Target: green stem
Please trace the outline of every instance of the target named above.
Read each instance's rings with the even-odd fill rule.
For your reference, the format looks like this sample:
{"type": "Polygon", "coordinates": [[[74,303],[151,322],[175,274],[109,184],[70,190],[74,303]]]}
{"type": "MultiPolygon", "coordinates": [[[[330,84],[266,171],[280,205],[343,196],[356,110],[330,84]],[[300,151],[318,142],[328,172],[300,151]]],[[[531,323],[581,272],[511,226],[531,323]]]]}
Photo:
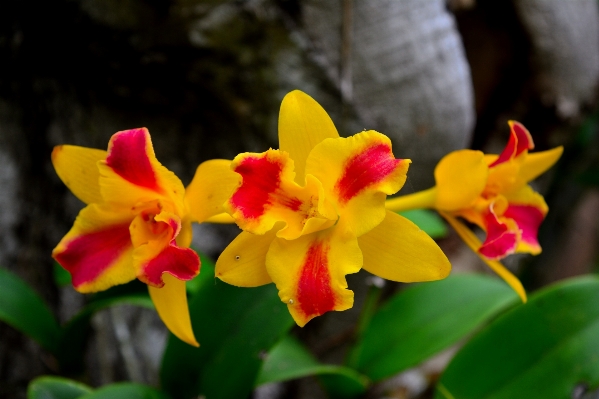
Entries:
{"type": "Polygon", "coordinates": [[[393,198],[386,201],[386,208],[393,211],[397,212],[411,210],[415,209],[434,208],[437,195],[436,187],[432,187],[432,188],[422,191],[406,195],[393,198]]]}
{"type": "Polygon", "coordinates": [[[482,255],[478,250],[481,246],[481,242],[471,230],[451,215],[449,213],[440,211],[441,216],[449,223],[460,237],[472,251],[476,253],[479,257],[484,262],[508,284],[520,297],[523,303],[527,303],[527,297],[526,292],[521,283],[503,264],[498,261],[489,259],[482,255]]]}

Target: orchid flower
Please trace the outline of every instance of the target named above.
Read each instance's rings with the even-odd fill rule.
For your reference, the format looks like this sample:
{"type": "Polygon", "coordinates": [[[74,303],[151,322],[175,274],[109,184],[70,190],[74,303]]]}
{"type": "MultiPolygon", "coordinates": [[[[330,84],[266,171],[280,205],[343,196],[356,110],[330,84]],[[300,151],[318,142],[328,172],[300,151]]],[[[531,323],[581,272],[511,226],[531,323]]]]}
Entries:
{"type": "Polygon", "coordinates": [[[196,253],[188,248],[192,239],[191,221],[201,222],[223,211],[221,204],[229,193],[221,194],[227,187],[209,183],[223,169],[228,170],[231,161],[217,160],[209,161],[199,166],[195,177],[187,191],[177,176],[159,163],[155,156],[147,128],[119,131],[109,140],[108,151],[67,145],[56,146],[52,153],[52,161],[58,175],[74,195],[88,205],[79,214],[73,226],[52,252],[54,259],[71,274],[74,288],[81,293],[97,292],[137,278],[148,285],[151,298],[159,315],[165,324],[179,339],[198,347],[191,325],[184,283],[199,274],[200,261],[196,253]],[[188,206],[188,195],[193,197],[195,204],[193,213],[188,206]]]}
{"type": "Polygon", "coordinates": [[[288,94],[282,102],[279,119],[279,150],[271,149],[262,153],[242,153],[233,160],[231,167],[241,178],[241,182],[225,206],[243,232],[223,251],[216,264],[216,276],[231,285],[251,287],[274,282],[284,303],[299,326],[304,326],[309,320],[326,312],[346,310],[353,306],[353,292],[347,289],[346,275],[363,269],[386,279],[403,282],[430,281],[445,278],[451,269],[446,257],[434,241],[413,223],[395,213],[385,210],[386,195],[396,193],[405,183],[409,160],[395,159],[392,153],[390,140],[378,132],[366,131],[347,138],[340,138],[332,121],[320,105],[303,92],[295,91],[288,94]]]}
{"type": "Polygon", "coordinates": [[[532,189],[527,183],[539,176],[557,162],[563,151],[562,146],[551,150],[528,154],[534,145],[531,135],[523,125],[514,121],[509,121],[510,131],[510,138],[505,148],[500,155],[486,155],[479,151],[467,150],[455,151],[442,158],[434,171],[436,186],[424,191],[388,200],[386,204],[387,209],[398,211],[420,208],[434,208],[444,217],[471,248],[495,271],[518,292],[522,299],[526,302],[526,295],[520,283],[498,260],[514,252],[525,252],[537,255],[542,251],[537,239],[538,229],[548,210],[543,197],[532,189]],[[473,232],[456,218],[462,218],[480,227],[486,234],[486,238],[482,244],[473,232]]]}

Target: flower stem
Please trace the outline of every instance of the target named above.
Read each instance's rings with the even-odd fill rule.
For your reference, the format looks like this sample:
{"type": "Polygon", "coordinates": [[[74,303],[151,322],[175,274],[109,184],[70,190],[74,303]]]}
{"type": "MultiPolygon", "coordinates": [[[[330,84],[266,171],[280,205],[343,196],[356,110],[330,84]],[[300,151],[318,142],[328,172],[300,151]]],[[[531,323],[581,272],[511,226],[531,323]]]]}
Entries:
{"type": "Polygon", "coordinates": [[[478,250],[482,244],[480,241],[472,231],[454,217],[446,212],[440,211],[439,212],[454,229],[466,244],[496,273],[509,285],[513,288],[520,297],[523,303],[527,303],[527,295],[520,281],[502,264],[498,261],[488,259],[479,253],[478,250]]]}
{"type": "Polygon", "coordinates": [[[404,211],[415,209],[434,208],[436,200],[436,187],[432,187],[432,188],[422,191],[406,195],[393,198],[386,201],[386,208],[395,212],[404,211]]]}
{"type": "Polygon", "coordinates": [[[210,217],[206,220],[202,222],[224,224],[228,224],[235,223],[234,219],[228,214],[226,213],[222,213],[210,217]]]}

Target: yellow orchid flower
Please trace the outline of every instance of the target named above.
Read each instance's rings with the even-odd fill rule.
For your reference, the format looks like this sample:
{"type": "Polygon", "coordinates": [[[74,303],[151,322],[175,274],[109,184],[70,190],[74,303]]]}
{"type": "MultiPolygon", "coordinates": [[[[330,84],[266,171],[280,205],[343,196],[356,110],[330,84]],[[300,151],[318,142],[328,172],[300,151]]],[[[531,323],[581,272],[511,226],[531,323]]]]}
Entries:
{"type": "Polygon", "coordinates": [[[283,99],[279,119],[279,150],[240,154],[233,161],[231,167],[243,179],[224,207],[244,231],[223,251],[216,264],[216,276],[231,285],[251,287],[275,282],[280,297],[299,326],[304,326],[309,320],[326,312],[345,310],[353,306],[353,292],[347,289],[346,275],[364,269],[383,278],[403,282],[431,281],[447,277],[451,267],[446,257],[434,241],[410,221],[385,209],[386,195],[396,193],[405,183],[409,160],[394,159],[389,138],[374,131],[366,131],[347,138],[340,138],[332,121],[320,105],[303,92],[293,91],[283,99]]]}
{"type": "Polygon", "coordinates": [[[534,191],[527,183],[540,175],[557,162],[563,151],[562,147],[531,154],[527,152],[535,147],[531,135],[523,125],[515,121],[509,121],[510,131],[510,138],[505,148],[500,155],[486,155],[479,151],[467,150],[455,151],[442,158],[434,171],[436,186],[424,191],[391,199],[386,202],[387,209],[398,211],[420,208],[434,208],[446,219],[464,240],[488,265],[511,285],[526,302],[526,295],[520,283],[498,260],[515,252],[541,253],[541,248],[537,239],[538,228],[549,210],[542,196],[534,191]],[[486,232],[486,239],[482,244],[478,239],[457,217],[462,218],[477,225],[486,232]]]}
{"type": "Polygon", "coordinates": [[[148,285],[150,295],[158,313],[165,324],[179,339],[198,347],[192,328],[188,311],[185,283],[199,273],[200,261],[196,253],[188,248],[192,239],[191,221],[201,222],[214,215],[223,212],[221,205],[230,191],[224,196],[219,192],[225,190],[209,181],[223,169],[229,174],[230,161],[216,160],[202,164],[188,190],[198,203],[193,212],[189,209],[186,191],[178,177],[158,162],[154,153],[149,132],[144,128],[117,132],[110,140],[107,151],[67,145],[56,146],[52,153],[52,161],[58,175],[74,194],[87,205],[79,214],[73,226],[53,251],[52,255],[60,265],[70,272],[74,288],[81,293],[97,292],[137,278],[148,285]]]}

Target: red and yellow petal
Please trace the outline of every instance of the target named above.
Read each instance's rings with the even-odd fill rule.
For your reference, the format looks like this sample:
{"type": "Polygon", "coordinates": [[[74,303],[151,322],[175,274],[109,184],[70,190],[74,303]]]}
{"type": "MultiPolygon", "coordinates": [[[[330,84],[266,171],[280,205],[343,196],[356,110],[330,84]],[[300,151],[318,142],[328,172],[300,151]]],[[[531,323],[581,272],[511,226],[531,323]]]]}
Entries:
{"type": "Polygon", "coordinates": [[[325,139],[340,137],[331,119],[326,112],[313,98],[298,90],[287,93],[282,102],[279,115],[279,149],[288,153],[295,164],[295,182],[300,185],[304,185],[306,160],[309,154],[316,145],[325,139]]]}
{"type": "Polygon", "coordinates": [[[510,120],[508,123],[510,127],[510,137],[506,146],[497,159],[491,164],[488,166],[493,167],[515,158],[529,150],[534,148],[532,137],[527,129],[519,122],[510,120]]]}
{"type": "Polygon", "coordinates": [[[363,268],[369,272],[385,279],[400,282],[411,282],[432,281],[442,279],[448,276],[451,270],[450,262],[434,240],[413,223],[407,219],[393,212],[388,211],[384,221],[367,233],[358,238],[358,242],[363,255],[363,268]]]}
{"type": "Polygon", "coordinates": [[[266,255],[272,242],[276,238],[276,228],[262,235],[257,235],[247,232],[241,232],[225,249],[221,254],[216,262],[215,273],[216,277],[229,284],[241,287],[255,287],[267,284],[273,282],[266,269],[266,255]]]}
{"type": "Polygon", "coordinates": [[[517,225],[521,232],[521,239],[516,250],[519,252],[527,252],[535,255],[541,253],[541,248],[538,242],[537,236],[539,227],[548,211],[548,208],[542,196],[534,191],[530,186],[524,186],[523,188],[507,197],[509,204],[503,215],[504,218],[508,218],[514,221],[517,225]]]}
{"type": "Polygon", "coordinates": [[[175,208],[175,213],[182,215],[186,213],[184,198],[185,192],[183,185],[176,175],[159,163],[155,156],[150,136],[148,130],[144,128],[116,132],[109,142],[107,159],[99,163],[100,173],[100,183],[102,196],[105,202],[111,202],[134,206],[139,203],[143,203],[155,200],[159,198],[168,199],[175,208]]]}
{"type": "MultiPolygon", "coordinates": [[[[185,197],[189,205],[190,213],[192,220],[196,222],[201,223],[207,219],[225,212],[223,205],[230,197],[236,188],[241,184],[240,179],[240,175],[231,170],[231,160],[216,159],[204,162],[199,165],[192,181],[186,189],[185,193],[185,197]]],[[[234,221],[229,219],[231,224],[234,221]]]]}
{"type": "Polygon", "coordinates": [[[478,250],[479,253],[489,259],[494,260],[500,259],[515,252],[517,246],[520,239],[520,232],[517,225],[511,220],[503,217],[499,219],[491,206],[488,211],[483,216],[485,225],[484,228],[487,235],[485,240],[478,250]]]}
{"type": "Polygon", "coordinates": [[[101,291],[118,284],[123,284],[135,279],[136,275],[133,265],[133,246],[129,232],[129,226],[133,217],[126,209],[115,208],[106,205],[90,204],[80,212],[73,226],[53,251],[52,255],[57,262],[71,274],[73,286],[80,292],[85,293],[101,291]]]}
{"type": "Polygon", "coordinates": [[[58,176],[77,198],[87,204],[104,202],[100,191],[98,162],[106,159],[107,151],[68,145],[55,146],[52,152],[52,163],[58,176]]]}
{"type": "Polygon", "coordinates": [[[325,204],[321,185],[315,178],[308,178],[306,187],[301,187],[294,182],[293,162],[287,153],[277,150],[270,150],[261,154],[247,153],[238,155],[232,163],[233,170],[242,176],[242,183],[225,205],[225,209],[230,213],[242,229],[255,234],[263,234],[272,229],[276,222],[285,222],[286,226],[278,232],[278,236],[290,239],[297,238],[308,229],[323,229],[335,223],[336,215],[333,208],[325,204]],[[308,221],[312,218],[320,219],[320,223],[308,221]]]}
{"type": "Polygon", "coordinates": [[[489,169],[485,161],[484,155],[481,151],[465,150],[459,150],[451,153],[442,158],[436,167],[434,172],[436,184],[436,192],[437,196],[435,206],[438,210],[453,211],[470,207],[482,193],[486,186],[489,173],[489,169]]]}
{"type": "Polygon", "coordinates": [[[315,176],[323,185],[326,197],[335,203],[340,217],[354,234],[359,236],[370,230],[380,223],[385,217],[385,196],[396,193],[404,184],[410,160],[396,159],[392,153],[391,142],[386,136],[374,131],[361,132],[349,138],[328,139],[315,146],[308,158],[306,169],[306,174],[315,176]]]}
{"type": "Polygon", "coordinates": [[[160,288],[148,286],[149,292],[158,314],[170,331],[177,337],[183,341],[193,346],[198,347],[199,345],[194,335],[189,314],[185,282],[178,279],[168,274],[163,275],[164,282],[164,286],[160,288]]]}
{"type": "Polygon", "coordinates": [[[137,276],[143,283],[157,287],[164,286],[163,274],[167,273],[181,280],[186,281],[191,279],[199,273],[200,261],[198,255],[192,250],[188,248],[182,248],[177,245],[175,240],[181,229],[181,220],[174,214],[164,211],[158,214],[154,214],[150,212],[141,212],[130,225],[131,239],[135,246],[134,257],[134,266],[137,276]]]}
{"type": "Polygon", "coordinates": [[[289,310],[296,323],[302,327],[311,319],[330,311],[341,311],[353,307],[353,292],[347,289],[346,275],[358,272],[362,264],[362,255],[356,239],[353,235],[344,233],[335,227],[326,230],[303,236],[295,240],[288,240],[277,238],[272,242],[266,258],[266,266],[268,273],[278,288],[280,300],[287,304],[289,310]]]}

